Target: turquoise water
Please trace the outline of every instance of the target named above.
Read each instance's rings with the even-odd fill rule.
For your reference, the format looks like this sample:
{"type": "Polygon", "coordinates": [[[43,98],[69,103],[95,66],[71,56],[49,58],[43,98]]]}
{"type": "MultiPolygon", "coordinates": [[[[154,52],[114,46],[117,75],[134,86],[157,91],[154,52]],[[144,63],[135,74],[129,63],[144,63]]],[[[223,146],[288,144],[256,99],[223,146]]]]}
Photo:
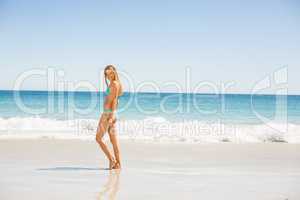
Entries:
{"type": "MultiPolygon", "coordinates": [[[[119,100],[117,131],[120,138],[149,140],[157,142],[166,141],[187,142],[232,142],[236,143],[251,142],[279,142],[300,143],[300,96],[249,95],[245,94],[190,94],[168,93],[125,93],[119,100]]],[[[70,138],[85,138],[94,139],[102,110],[103,98],[103,93],[89,92],[58,92],[36,91],[0,91],[0,138],[13,137],[44,137],[69,139],[70,138]]]]}
{"type": "MultiPolygon", "coordinates": [[[[290,96],[258,95],[253,96],[242,94],[227,94],[223,95],[205,94],[190,94],[168,93],[126,93],[120,97],[119,116],[125,119],[144,119],[148,117],[161,117],[171,121],[194,120],[207,121],[218,120],[227,123],[240,123],[251,124],[262,123],[260,117],[262,116],[270,120],[278,121],[285,120],[284,111],[287,110],[288,122],[298,124],[300,123],[300,96],[290,96]],[[285,99],[287,103],[284,105],[285,99]],[[279,105],[275,104],[279,101],[279,105]]],[[[23,117],[36,117],[56,119],[60,120],[81,119],[98,119],[102,111],[103,97],[103,93],[89,92],[57,92],[35,91],[0,91],[0,118],[23,117]],[[20,104],[16,100],[18,94],[20,97],[20,104]]]]}

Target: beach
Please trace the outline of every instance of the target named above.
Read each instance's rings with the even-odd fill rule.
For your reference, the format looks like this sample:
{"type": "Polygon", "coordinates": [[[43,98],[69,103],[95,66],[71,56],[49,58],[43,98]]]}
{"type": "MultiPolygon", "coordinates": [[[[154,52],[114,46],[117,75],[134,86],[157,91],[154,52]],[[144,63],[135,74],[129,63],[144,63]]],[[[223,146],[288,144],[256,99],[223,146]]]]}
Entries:
{"type": "Polygon", "coordinates": [[[300,144],[275,143],[255,144],[212,143],[204,144],[172,143],[158,143],[141,141],[121,140],[120,143],[122,155],[122,170],[107,170],[108,163],[95,141],[87,140],[38,138],[40,139],[0,139],[0,155],[1,159],[0,168],[0,199],[6,200],[13,199],[202,199],[273,199],[300,199],[300,144]]]}
{"type": "Polygon", "coordinates": [[[0,80],[0,200],[149,200],[300,200],[300,25],[300,0],[258,1],[85,1],[0,1],[1,30],[0,47],[2,76],[0,80]],[[112,155],[108,153],[103,140],[108,144],[112,155]],[[110,164],[105,155],[110,158],[110,164]],[[112,145],[116,151],[114,155],[112,145]]]}

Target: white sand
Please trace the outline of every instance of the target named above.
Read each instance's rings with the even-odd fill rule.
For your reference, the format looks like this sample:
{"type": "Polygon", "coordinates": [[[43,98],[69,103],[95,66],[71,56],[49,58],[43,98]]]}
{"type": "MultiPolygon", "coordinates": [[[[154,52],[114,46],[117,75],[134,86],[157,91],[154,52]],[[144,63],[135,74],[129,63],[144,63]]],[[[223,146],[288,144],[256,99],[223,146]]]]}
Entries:
{"type": "Polygon", "coordinates": [[[1,140],[0,141],[0,200],[15,199],[129,199],[231,199],[295,200],[300,199],[300,145],[279,143],[269,144],[161,144],[141,143],[126,141],[121,141],[121,146],[123,162],[123,168],[120,172],[105,170],[107,166],[104,156],[95,142],[91,141],[38,139],[19,140],[13,139],[1,140]]]}

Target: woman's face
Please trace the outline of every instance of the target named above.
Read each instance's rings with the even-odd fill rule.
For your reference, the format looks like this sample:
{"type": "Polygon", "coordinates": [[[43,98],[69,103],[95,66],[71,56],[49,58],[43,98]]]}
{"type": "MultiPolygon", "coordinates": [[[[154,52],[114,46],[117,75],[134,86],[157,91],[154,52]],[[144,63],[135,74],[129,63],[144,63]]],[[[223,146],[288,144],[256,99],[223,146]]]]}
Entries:
{"type": "Polygon", "coordinates": [[[105,74],[108,80],[110,80],[110,81],[114,79],[114,74],[113,70],[109,69],[107,69],[106,71],[105,69],[105,74]]]}

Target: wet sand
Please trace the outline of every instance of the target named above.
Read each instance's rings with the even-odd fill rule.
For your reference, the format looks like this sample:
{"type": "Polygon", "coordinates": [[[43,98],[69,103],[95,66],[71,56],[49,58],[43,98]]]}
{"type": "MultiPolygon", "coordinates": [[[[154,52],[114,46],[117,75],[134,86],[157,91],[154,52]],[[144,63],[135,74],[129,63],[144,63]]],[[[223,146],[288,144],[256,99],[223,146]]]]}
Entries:
{"type": "Polygon", "coordinates": [[[264,199],[291,199],[300,199],[300,144],[277,143],[261,144],[233,144],[229,143],[213,144],[158,144],[142,142],[134,142],[126,140],[121,140],[122,161],[123,170],[107,170],[108,163],[95,141],[48,139],[0,139],[0,199],[6,200],[11,199],[203,199],[264,199]]]}

